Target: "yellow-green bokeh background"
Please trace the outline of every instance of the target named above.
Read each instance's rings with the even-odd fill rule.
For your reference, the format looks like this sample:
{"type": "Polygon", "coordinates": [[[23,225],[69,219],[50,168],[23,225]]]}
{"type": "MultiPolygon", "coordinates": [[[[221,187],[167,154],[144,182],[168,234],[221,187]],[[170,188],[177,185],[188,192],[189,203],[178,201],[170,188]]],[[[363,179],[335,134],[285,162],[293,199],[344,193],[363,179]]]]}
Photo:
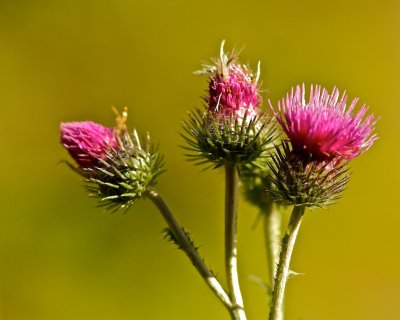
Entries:
{"type": "MultiPolygon", "coordinates": [[[[58,128],[61,121],[91,120],[111,126],[113,122],[110,106],[129,106],[130,112],[129,125],[144,133],[148,129],[166,157],[168,172],[160,179],[159,188],[184,226],[190,229],[207,260],[223,280],[223,176],[220,171],[202,172],[185,161],[181,148],[180,126],[187,109],[199,106],[206,86],[205,79],[191,74],[202,62],[217,54],[221,39],[226,38],[228,47],[246,45],[241,59],[254,65],[260,60],[265,97],[275,102],[293,85],[300,82],[319,83],[330,88],[335,84],[369,104],[373,112],[382,116],[377,128],[380,138],[369,152],[353,161],[351,182],[341,202],[330,209],[307,213],[296,248],[292,269],[306,274],[290,281],[287,296],[287,319],[331,320],[374,319],[394,320],[400,317],[399,189],[399,166],[400,4],[397,0],[367,1],[254,1],[160,1],[136,0],[93,1],[0,0],[0,132],[1,136],[0,213],[0,320],[161,319],[228,319],[227,313],[210,292],[182,253],[163,241],[161,233],[165,223],[148,201],[139,202],[127,215],[103,213],[86,195],[80,179],[59,161],[69,157],[59,144],[58,128]]],[[[250,274],[266,277],[261,229],[251,230],[258,211],[241,201],[239,260],[242,285],[250,319],[266,319],[268,301],[259,286],[247,279],[250,274]]]]}

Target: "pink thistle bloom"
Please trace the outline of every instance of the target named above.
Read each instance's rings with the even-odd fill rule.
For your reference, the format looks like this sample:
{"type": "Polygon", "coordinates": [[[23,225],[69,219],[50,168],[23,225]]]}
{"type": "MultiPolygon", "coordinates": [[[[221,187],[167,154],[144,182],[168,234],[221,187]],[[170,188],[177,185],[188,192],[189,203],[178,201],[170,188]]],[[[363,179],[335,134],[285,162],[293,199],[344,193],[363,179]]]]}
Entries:
{"type": "Polygon", "coordinates": [[[258,89],[259,68],[255,77],[248,67],[237,63],[237,54],[233,53],[229,56],[223,51],[224,41],[221,45],[220,57],[214,61],[214,65],[205,65],[204,70],[196,73],[204,73],[209,75],[208,95],[205,99],[208,105],[208,110],[217,115],[233,116],[238,119],[242,119],[246,115],[249,120],[257,116],[259,112],[257,107],[261,102],[261,98],[258,89]]]}
{"type": "Polygon", "coordinates": [[[77,122],[61,123],[60,127],[61,139],[61,143],[68,151],[74,160],[82,167],[90,167],[98,164],[98,158],[105,159],[107,150],[118,147],[118,143],[115,137],[114,129],[108,128],[90,121],[84,122],[77,122]]]}
{"type": "Polygon", "coordinates": [[[342,159],[349,160],[355,157],[369,149],[377,138],[377,134],[372,134],[374,130],[374,126],[377,120],[373,114],[369,115],[365,118],[368,107],[364,104],[354,115],[353,111],[358,101],[358,98],[353,99],[348,107],[347,104],[347,96],[345,91],[339,100],[339,90],[335,87],[330,95],[326,89],[319,86],[311,87],[309,101],[305,102],[305,88],[303,83],[302,87],[298,86],[289,93],[278,105],[278,110],[276,117],[290,141],[294,152],[299,155],[305,156],[307,160],[324,161],[329,161],[342,159]]]}
{"type": "Polygon", "coordinates": [[[209,87],[209,97],[207,100],[210,111],[228,116],[233,115],[239,118],[243,118],[246,113],[250,119],[255,117],[258,113],[257,107],[261,101],[258,91],[258,86],[257,82],[253,80],[248,70],[248,69],[236,64],[231,64],[227,66],[227,75],[216,73],[215,76],[210,78],[209,87]]]}

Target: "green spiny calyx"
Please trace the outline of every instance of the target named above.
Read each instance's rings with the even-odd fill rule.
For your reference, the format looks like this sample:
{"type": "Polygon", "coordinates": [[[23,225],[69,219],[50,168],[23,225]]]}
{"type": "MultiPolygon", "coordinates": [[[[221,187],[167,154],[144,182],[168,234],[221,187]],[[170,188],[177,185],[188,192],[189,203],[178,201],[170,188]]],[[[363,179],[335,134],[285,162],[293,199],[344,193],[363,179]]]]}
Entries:
{"type": "Polygon", "coordinates": [[[341,195],[350,176],[348,172],[346,160],[340,161],[324,163],[313,161],[305,161],[294,154],[291,149],[288,142],[284,141],[282,145],[275,147],[275,154],[272,155],[272,163],[267,163],[271,171],[267,176],[271,183],[271,189],[269,190],[274,200],[284,204],[299,206],[316,207],[322,207],[333,203],[342,196],[341,195]]]}
{"type": "Polygon", "coordinates": [[[85,168],[78,168],[77,171],[84,177],[88,184],[87,188],[90,192],[91,196],[98,198],[100,202],[99,206],[104,206],[115,211],[122,208],[128,209],[135,201],[143,197],[147,188],[156,184],[157,177],[163,172],[163,158],[154,147],[151,142],[148,134],[142,147],[136,131],[134,131],[132,137],[126,132],[116,137],[119,146],[107,150],[105,159],[99,159],[99,165],[85,168]]]}
{"type": "Polygon", "coordinates": [[[275,126],[273,121],[265,114],[260,115],[251,119],[247,118],[246,114],[242,119],[232,116],[226,116],[207,111],[196,110],[195,112],[189,112],[189,120],[184,122],[183,126],[186,133],[183,137],[190,146],[184,148],[192,153],[186,155],[199,164],[211,163],[210,167],[216,168],[228,164],[242,164],[251,163],[263,156],[275,137],[275,126]]]}

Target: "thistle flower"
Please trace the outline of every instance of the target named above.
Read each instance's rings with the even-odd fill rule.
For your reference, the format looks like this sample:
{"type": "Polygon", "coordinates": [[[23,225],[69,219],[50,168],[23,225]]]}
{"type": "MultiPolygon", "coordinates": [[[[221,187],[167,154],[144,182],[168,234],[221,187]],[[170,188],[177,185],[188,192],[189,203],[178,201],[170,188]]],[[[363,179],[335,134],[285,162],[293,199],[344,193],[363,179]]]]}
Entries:
{"type": "Polygon", "coordinates": [[[337,159],[344,159],[349,160],[368,150],[377,138],[377,134],[373,134],[375,124],[377,120],[372,114],[363,119],[368,109],[365,103],[355,115],[353,112],[358,101],[358,98],[353,99],[349,106],[347,106],[347,95],[345,91],[339,100],[339,90],[335,87],[331,94],[320,86],[311,87],[309,101],[305,102],[305,88],[303,83],[302,87],[298,86],[278,104],[278,110],[276,116],[293,147],[293,152],[305,159],[322,162],[337,159]]]}
{"type": "Polygon", "coordinates": [[[80,167],[88,167],[97,165],[100,159],[105,159],[107,150],[117,147],[118,144],[114,132],[113,128],[108,128],[90,121],[86,121],[84,122],[79,122],[61,123],[60,127],[61,139],[61,143],[68,151],[71,156],[77,163],[80,167]]]}
{"type": "Polygon", "coordinates": [[[148,188],[155,185],[157,177],[162,173],[163,159],[151,143],[149,135],[147,135],[145,143],[142,147],[135,129],[131,137],[128,132],[125,124],[127,115],[126,110],[121,117],[117,113],[117,128],[107,128],[92,122],[74,122],[61,124],[61,142],[80,166],[76,167],[68,163],[71,168],[82,176],[87,183],[87,188],[91,196],[98,198],[102,206],[112,209],[128,208],[137,200],[143,197],[148,188]]]}
{"type": "Polygon", "coordinates": [[[207,103],[206,111],[198,110],[189,113],[189,120],[184,122],[184,129],[187,134],[183,136],[190,146],[185,148],[193,153],[187,155],[192,159],[201,163],[212,162],[211,167],[218,167],[227,164],[241,164],[250,163],[261,157],[270,146],[275,136],[275,125],[271,118],[264,113],[259,112],[258,106],[261,101],[258,89],[259,68],[255,77],[248,67],[237,63],[237,54],[228,55],[224,53],[224,42],[222,42],[219,58],[214,60],[214,65],[204,65],[203,70],[196,73],[209,75],[209,95],[204,99],[207,103]]]}
{"type": "Polygon", "coordinates": [[[255,76],[247,65],[239,64],[237,60],[238,56],[234,51],[229,55],[224,52],[224,40],[221,45],[220,53],[220,57],[213,60],[213,65],[204,65],[203,70],[196,72],[199,74],[207,74],[209,77],[208,96],[204,98],[208,105],[208,110],[212,113],[228,117],[232,115],[236,118],[242,119],[246,115],[247,119],[250,120],[257,116],[259,111],[257,107],[261,102],[261,97],[259,93],[259,88],[258,81],[260,73],[259,67],[255,76]]]}

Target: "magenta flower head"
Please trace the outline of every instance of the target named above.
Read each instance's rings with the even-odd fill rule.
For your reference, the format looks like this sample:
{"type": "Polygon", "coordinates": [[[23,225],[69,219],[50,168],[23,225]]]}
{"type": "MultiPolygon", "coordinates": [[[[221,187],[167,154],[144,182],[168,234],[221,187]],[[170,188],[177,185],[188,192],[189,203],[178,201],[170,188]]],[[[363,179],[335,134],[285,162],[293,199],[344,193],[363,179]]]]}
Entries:
{"type": "Polygon", "coordinates": [[[61,139],[61,143],[68,151],[71,156],[77,163],[80,167],[90,167],[98,164],[99,158],[104,160],[106,157],[106,151],[112,148],[117,148],[118,144],[115,135],[114,129],[105,127],[90,121],[86,121],[84,122],[77,122],[61,123],[60,127],[61,139]]]}
{"type": "Polygon", "coordinates": [[[372,114],[366,117],[365,116],[368,109],[365,104],[355,113],[353,112],[358,101],[358,98],[353,99],[348,107],[347,104],[347,96],[345,91],[340,98],[338,89],[334,88],[331,94],[320,86],[311,87],[309,101],[305,101],[305,88],[303,83],[302,87],[298,86],[278,104],[278,111],[276,115],[278,121],[281,125],[292,145],[293,152],[306,158],[313,161],[328,162],[335,159],[342,159],[349,160],[368,150],[377,138],[377,134],[373,134],[375,124],[377,120],[372,114]]]}
{"type": "Polygon", "coordinates": [[[353,99],[349,106],[347,106],[347,96],[344,92],[340,98],[338,89],[334,88],[331,94],[320,86],[311,87],[309,101],[305,100],[305,90],[304,86],[298,86],[279,103],[276,118],[281,125],[288,138],[281,146],[276,146],[276,152],[271,156],[272,162],[268,164],[270,171],[268,177],[272,186],[270,191],[274,199],[280,202],[300,206],[324,206],[332,203],[339,198],[349,179],[347,165],[350,160],[369,149],[378,136],[374,132],[374,126],[377,120],[372,114],[365,117],[368,108],[364,105],[357,112],[353,112],[357,103],[358,99],[353,99]]]}
{"type": "Polygon", "coordinates": [[[208,105],[208,110],[215,114],[227,116],[232,116],[241,119],[246,115],[248,120],[256,117],[259,112],[258,107],[261,102],[261,97],[259,93],[259,87],[258,83],[259,75],[259,67],[255,76],[248,66],[237,63],[237,53],[233,52],[228,56],[224,51],[224,40],[221,45],[220,56],[218,59],[214,59],[214,65],[204,65],[204,70],[196,72],[199,74],[207,74],[209,77],[208,96],[204,98],[208,105]]]}

